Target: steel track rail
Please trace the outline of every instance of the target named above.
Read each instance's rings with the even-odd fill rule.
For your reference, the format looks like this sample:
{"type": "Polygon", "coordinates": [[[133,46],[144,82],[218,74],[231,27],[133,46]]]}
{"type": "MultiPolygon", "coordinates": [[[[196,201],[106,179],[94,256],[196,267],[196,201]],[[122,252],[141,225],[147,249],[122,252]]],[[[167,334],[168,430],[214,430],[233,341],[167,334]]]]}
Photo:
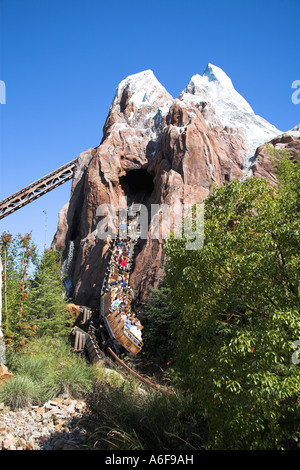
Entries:
{"type": "Polygon", "coordinates": [[[70,180],[73,176],[75,168],[77,164],[77,159],[75,159],[41,178],[1,201],[0,202],[0,219],[5,217],[26,205],[59,186],[70,180]]]}
{"type": "Polygon", "coordinates": [[[140,381],[149,386],[158,390],[171,394],[174,393],[169,389],[152,382],[139,374],[132,369],[114,353],[110,347],[107,348],[107,349],[110,355],[116,360],[118,364],[126,370],[132,375],[139,379],[140,381]]]}

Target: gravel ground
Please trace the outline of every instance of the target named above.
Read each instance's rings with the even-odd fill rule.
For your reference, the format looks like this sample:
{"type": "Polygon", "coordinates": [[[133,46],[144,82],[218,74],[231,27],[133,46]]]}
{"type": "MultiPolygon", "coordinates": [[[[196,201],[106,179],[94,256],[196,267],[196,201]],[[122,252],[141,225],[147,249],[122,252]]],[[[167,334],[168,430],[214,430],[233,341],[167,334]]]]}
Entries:
{"type": "Polygon", "coordinates": [[[87,438],[84,430],[79,427],[80,419],[85,409],[85,402],[73,400],[65,396],[46,403],[42,406],[33,406],[29,409],[12,411],[6,408],[0,402],[0,450],[82,450],[87,448],[86,445],[87,438]]]}

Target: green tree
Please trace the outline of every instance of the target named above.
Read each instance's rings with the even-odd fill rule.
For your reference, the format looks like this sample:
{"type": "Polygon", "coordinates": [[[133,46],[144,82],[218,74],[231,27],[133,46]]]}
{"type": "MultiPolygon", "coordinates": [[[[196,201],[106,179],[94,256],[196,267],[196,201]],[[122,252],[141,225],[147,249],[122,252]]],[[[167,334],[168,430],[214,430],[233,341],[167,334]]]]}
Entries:
{"type": "Polygon", "coordinates": [[[43,257],[39,265],[30,290],[30,297],[28,301],[28,311],[31,324],[35,324],[37,328],[37,336],[49,335],[65,337],[70,333],[70,326],[68,323],[68,313],[66,307],[65,289],[61,277],[61,273],[60,258],[58,252],[50,251],[44,253],[43,257]]]}
{"type": "Polygon", "coordinates": [[[23,236],[19,234],[14,237],[9,233],[6,232],[2,234],[0,239],[2,263],[4,267],[3,272],[3,282],[4,288],[2,293],[4,309],[3,322],[4,335],[6,344],[16,350],[23,347],[34,332],[27,322],[27,315],[26,304],[29,296],[30,272],[31,266],[37,262],[37,256],[36,247],[32,240],[31,233],[27,234],[23,236]]]}
{"type": "Polygon", "coordinates": [[[144,345],[143,352],[147,358],[148,357],[155,358],[163,367],[174,359],[174,346],[173,342],[174,336],[174,330],[179,312],[170,308],[170,301],[171,291],[162,283],[159,288],[153,290],[150,300],[146,303],[143,304],[142,321],[144,329],[143,340],[144,338],[144,345]]]}
{"type": "Polygon", "coordinates": [[[24,310],[24,306],[29,296],[29,291],[28,289],[30,282],[28,274],[30,262],[31,260],[36,261],[37,259],[36,247],[32,241],[31,233],[24,236],[19,235],[19,244],[21,252],[20,254],[21,258],[20,272],[19,276],[20,296],[19,307],[18,311],[19,317],[19,323],[21,323],[23,319],[24,310]]]}
{"type": "Polygon", "coordinates": [[[3,260],[3,286],[4,308],[4,318],[8,317],[7,316],[7,265],[8,253],[10,245],[12,241],[12,235],[9,233],[5,232],[1,235],[0,242],[2,250],[3,260]]]}
{"type": "Polygon", "coordinates": [[[206,409],[212,445],[216,448],[267,448],[278,448],[297,431],[299,410],[298,400],[300,392],[299,369],[292,359],[295,350],[294,341],[300,339],[299,290],[300,263],[299,258],[300,239],[299,226],[300,177],[299,164],[284,156],[277,160],[279,187],[272,187],[266,180],[255,178],[232,182],[215,190],[205,203],[205,238],[203,248],[196,251],[185,250],[185,240],[170,239],[167,246],[168,264],[166,271],[167,286],[171,289],[173,308],[181,311],[178,327],[176,363],[183,386],[187,388],[197,402],[206,409]]]}

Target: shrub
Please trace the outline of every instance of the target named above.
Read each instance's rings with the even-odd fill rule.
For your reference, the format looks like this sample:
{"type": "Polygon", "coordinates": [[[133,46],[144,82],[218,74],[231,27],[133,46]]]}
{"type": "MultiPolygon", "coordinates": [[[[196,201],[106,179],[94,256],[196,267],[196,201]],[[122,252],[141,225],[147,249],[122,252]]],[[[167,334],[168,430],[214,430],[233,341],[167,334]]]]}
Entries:
{"type": "Polygon", "coordinates": [[[212,447],[227,449],[281,449],[292,437],[297,439],[300,389],[298,368],[292,361],[295,340],[300,339],[299,296],[300,241],[299,232],[300,168],[298,164],[285,157],[278,163],[280,187],[272,187],[266,180],[255,178],[232,182],[215,190],[205,202],[205,237],[202,250],[186,251],[184,240],[170,239],[167,247],[168,261],[166,281],[172,292],[171,299],[176,309],[180,308],[181,313],[178,319],[178,329],[176,363],[183,385],[189,392],[207,411],[212,447]]]}
{"type": "Polygon", "coordinates": [[[0,389],[0,400],[4,402],[4,404],[14,410],[21,408],[26,408],[40,403],[40,395],[41,391],[39,385],[35,381],[30,378],[26,376],[19,375],[15,375],[13,379],[4,383],[4,384],[0,389]]]}
{"type": "Polygon", "coordinates": [[[53,397],[66,394],[73,398],[79,398],[86,394],[90,390],[95,379],[95,374],[94,369],[89,367],[84,360],[81,360],[76,357],[70,357],[67,361],[58,363],[58,360],[56,363],[56,369],[51,369],[44,381],[44,386],[48,395],[53,397]]]}
{"type": "Polygon", "coordinates": [[[176,322],[179,312],[172,309],[170,307],[171,290],[165,287],[162,282],[159,288],[153,290],[151,297],[148,302],[143,304],[142,321],[144,328],[144,339],[143,356],[152,360],[158,361],[161,365],[165,365],[173,360],[174,350],[174,330],[176,327],[176,322]]]}
{"type": "Polygon", "coordinates": [[[190,399],[179,394],[170,395],[155,391],[139,392],[132,387],[124,384],[120,387],[98,382],[87,398],[89,416],[82,423],[93,438],[94,448],[104,450],[175,450],[200,449],[204,447],[207,441],[207,429],[202,413],[196,410],[190,399]]]}
{"type": "Polygon", "coordinates": [[[13,386],[20,387],[20,393],[16,393],[16,399],[22,408],[22,403],[26,406],[33,401],[39,405],[62,394],[68,394],[73,398],[82,397],[85,393],[91,389],[93,382],[96,378],[96,372],[95,368],[87,364],[84,359],[71,353],[69,343],[65,340],[46,336],[39,338],[34,338],[27,348],[23,350],[21,354],[15,354],[10,357],[10,368],[18,379],[16,383],[7,389],[5,393],[5,402],[11,402],[14,407],[13,399],[7,399],[6,394],[13,394],[13,386]],[[27,385],[28,393],[26,393],[26,387],[27,385]],[[24,399],[19,398],[24,395],[24,399]],[[28,400],[25,398],[28,394],[28,400]],[[22,376],[22,380],[18,377],[22,376]],[[23,389],[25,393],[21,393],[23,389]]]}

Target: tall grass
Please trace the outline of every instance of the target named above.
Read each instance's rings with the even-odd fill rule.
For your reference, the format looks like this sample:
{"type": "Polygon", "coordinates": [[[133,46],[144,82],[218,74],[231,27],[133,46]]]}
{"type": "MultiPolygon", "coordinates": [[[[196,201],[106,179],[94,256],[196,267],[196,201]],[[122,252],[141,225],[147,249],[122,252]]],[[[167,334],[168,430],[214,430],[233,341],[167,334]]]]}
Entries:
{"type": "Polygon", "coordinates": [[[21,408],[26,408],[32,405],[40,404],[41,390],[38,384],[28,377],[19,375],[16,375],[12,380],[8,381],[2,386],[0,388],[0,401],[4,402],[6,406],[13,410],[21,408]]]}
{"type": "Polygon", "coordinates": [[[12,409],[28,407],[33,404],[41,405],[47,401],[61,395],[66,394],[72,398],[79,398],[84,396],[86,392],[90,390],[96,377],[95,368],[88,366],[85,360],[71,353],[68,342],[60,339],[46,337],[33,340],[26,350],[22,354],[16,355],[10,358],[10,367],[14,375],[12,380],[4,383],[0,388],[0,400],[12,409]]]}
{"type": "Polygon", "coordinates": [[[83,423],[92,439],[94,448],[104,450],[172,450],[203,449],[207,441],[207,430],[204,417],[201,413],[197,412],[189,399],[180,394],[168,395],[164,393],[155,391],[149,391],[145,394],[141,394],[133,387],[120,386],[97,382],[92,393],[87,397],[88,413],[83,423]]]}
{"type": "Polygon", "coordinates": [[[73,398],[78,398],[82,397],[92,388],[92,384],[95,377],[93,369],[76,357],[72,360],[60,365],[56,370],[51,370],[47,376],[45,377],[44,384],[45,389],[50,396],[58,396],[66,394],[73,398]]]}
{"type": "Polygon", "coordinates": [[[14,374],[14,378],[0,387],[0,400],[12,409],[26,408],[32,405],[42,405],[47,401],[63,394],[76,398],[84,398],[87,404],[87,411],[80,424],[88,433],[91,448],[101,450],[192,450],[205,448],[207,440],[207,429],[204,416],[188,397],[180,393],[168,394],[147,389],[142,392],[138,383],[132,378],[123,379],[116,371],[108,370],[104,367],[87,364],[85,360],[71,353],[69,344],[62,340],[45,337],[41,339],[35,339],[23,353],[10,359],[10,368],[14,374]]]}

